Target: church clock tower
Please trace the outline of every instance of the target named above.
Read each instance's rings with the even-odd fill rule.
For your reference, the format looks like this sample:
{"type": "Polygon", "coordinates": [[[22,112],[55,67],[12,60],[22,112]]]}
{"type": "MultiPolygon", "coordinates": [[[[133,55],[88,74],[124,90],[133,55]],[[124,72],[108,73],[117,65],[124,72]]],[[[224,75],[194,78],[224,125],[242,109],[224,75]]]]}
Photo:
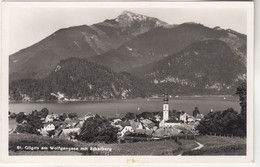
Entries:
{"type": "Polygon", "coordinates": [[[163,110],[163,120],[166,121],[169,119],[169,107],[168,100],[168,96],[167,91],[164,95],[164,99],[163,110]]]}

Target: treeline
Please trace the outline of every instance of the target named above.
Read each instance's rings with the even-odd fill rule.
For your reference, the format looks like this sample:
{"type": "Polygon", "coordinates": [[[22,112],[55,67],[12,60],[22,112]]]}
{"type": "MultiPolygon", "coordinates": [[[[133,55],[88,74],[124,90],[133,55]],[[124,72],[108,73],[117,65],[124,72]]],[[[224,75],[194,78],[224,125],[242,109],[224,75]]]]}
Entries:
{"type": "Polygon", "coordinates": [[[56,92],[64,93],[66,98],[71,99],[78,99],[82,100],[86,99],[101,99],[106,98],[110,99],[117,98],[126,98],[145,97],[152,93],[156,91],[156,87],[141,79],[137,78],[126,72],[116,73],[110,70],[109,68],[89,62],[83,59],[74,58],[70,58],[60,62],[56,69],[47,77],[43,79],[38,80],[34,79],[23,79],[11,82],[9,86],[9,94],[12,100],[21,101],[25,98],[30,98],[30,100],[53,100],[58,99],[50,93],[58,93],[56,92]]]}
{"type": "Polygon", "coordinates": [[[226,110],[222,111],[212,112],[208,113],[200,123],[197,128],[201,134],[208,134],[208,135],[213,133],[223,135],[229,135],[246,137],[247,133],[246,131],[247,126],[246,115],[246,102],[247,96],[246,83],[242,83],[237,89],[236,94],[238,94],[240,98],[240,100],[241,112],[239,113],[233,110],[233,108],[230,108],[226,110]]]}
{"type": "Polygon", "coordinates": [[[137,75],[142,76],[141,74],[145,72],[143,75],[147,80],[152,81],[157,80],[158,82],[157,86],[163,88],[167,87],[168,92],[174,94],[183,95],[207,95],[211,94],[218,95],[228,94],[233,95],[236,89],[242,81],[237,77],[246,74],[246,67],[242,61],[237,58],[237,57],[226,43],[222,41],[218,40],[214,40],[204,40],[197,42],[193,43],[181,51],[157,62],[148,65],[136,71],[137,75]]]}
{"type": "MultiPolygon", "coordinates": [[[[90,118],[86,121],[85,121],[80,129],[79,133],[75,132],[71,132],[68,136],[72,136],[76,139],[87,142],[103,142],[110,143],[117,142],[117,133],[119,132],[118,128],[112,126],[108,119],[104,117],[100,116],[96,114],[95,116],[90,118]]],[[[31,134],[41,135],[40,131],[43,127],[43,123],[42,118],[46,118],[46,117],[49,113],[48,109],[47,108],[43,108],[43,109],[39,111],[35,110],[31,112],[33,113],[27,115],[23,112],[21,112],[17,114],[9,112],[9,118],[11,119],[15,119],[18,124],[15,130],[14,129],[14,133],[18,133],[31,134]]],[[[77,119],[77,115],[78,114],[74,113],[65,114],[60,114],[55,121],[63,122],[66,118],[73,119],[77,119]]],[[[51,137],[51,136],[56,135],[54,134],[59,132],[57,131],[56,131],[59,127],[55,125],[55,130],[50,131],[49,130],[47,135],[51,137]]]]}
{"type": "Polygon", "coordinates": [[[86,121],[84,123],[80,130],[80,131],[79,135],[76,135],[76,139],[87,142],[99,142],[112,143],[117,142],[117,134],[119,131],[119,129],[111,125],[111,124],[107,118],[100,116],[97,114],[96,113],[95,117],[90,118],[86,121]]]}
{"type": "MultiPolygon", "coordinates": [[[[26,114],[23,112],[19,112],[18,114],[9,112],[9,118],[11,119],[15,119],[18,124],[15,130],[13,131],[16,133],[24,133],[35,134],[40,135],[40,129],[43,128],[43,122],[49,113],[49,110],[46,108],[44,108],[39,111],[35,110],[33,110],[30,114],[26,114]]],[[[55,119],[52,120],[61,122],[65,121],[66,118],[72,119],[76,119],[78,117],[76,113],[67,113],[69,114],[64,113],[62,114],[61,114],[55,119]]]]}
{"type": "Polygon", "coordinates": [[[47,108],[43,108],[42,110],[38,112],[37,110],[32,111],[32,113],[27,115],[23,112],[18,113],[17,115],[13,114],[11,116],[13,119],[15,116],[16,121],[18,124],[15,130],[15,132],[19,133],[23,133],[38,134],[38,135],[40,134],[39,129],[41,129],[43,127],[42,118],[46,118],[49,112],[47,108]]]}

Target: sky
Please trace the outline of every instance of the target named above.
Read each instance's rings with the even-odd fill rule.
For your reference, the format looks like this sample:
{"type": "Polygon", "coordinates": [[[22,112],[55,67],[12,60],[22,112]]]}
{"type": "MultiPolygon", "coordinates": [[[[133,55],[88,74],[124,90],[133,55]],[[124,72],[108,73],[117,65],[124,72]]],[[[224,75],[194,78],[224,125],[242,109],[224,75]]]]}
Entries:
{"type": "Polygon", "coordinates": [[[58,30],[64,28],[81,25],[91,25],[95,23],[101,22],[107,19],[111,19],[115,18],[125,10],[140,14],[157,18],[170,24],[180,24],[186,22],[196,22],[212,28],[219,26],[224,29],[228,29],[229,28],[244,34],[247,34],[247,10],[244,8],[197,8],[190,7],[188,8],[171,6],[167,7],[151,7],[143,8],[139,6],[126,8],[97,7],[95,8],[86,6],[74,7],[44,7],[38,6],[34,7],[22,6],[5,8],[9,10],[6,19],[4,23],[6,31],[3,31],[8,38],[8,49],[7,54],[9,55],[38,42],[58,30]]]}

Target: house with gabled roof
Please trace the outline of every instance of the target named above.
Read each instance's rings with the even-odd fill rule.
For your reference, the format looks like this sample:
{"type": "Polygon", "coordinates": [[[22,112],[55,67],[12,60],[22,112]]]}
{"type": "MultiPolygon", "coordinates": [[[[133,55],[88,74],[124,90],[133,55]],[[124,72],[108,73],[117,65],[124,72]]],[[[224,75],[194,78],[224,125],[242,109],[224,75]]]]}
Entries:
{"type": "MultiPolygon", "coordinates": [[[[80,128],[73,128],[69,129],[62,129],[57,135],[58,138],[69,139],[67,140],[73,139],[70,135],[74,133],[79,134],[80,132],[80,128]]],[[[75,139],[75,136],[74,137],[75,139]]]]}
{"type": "Polygon", "coordinates": [[[142,122],[136,122],[133,120],[128,121],[130,122],[130,124],[134,131],[136,131],[138,129],[144,129],[144,128],[141,123],[142,122]]]}
{"type": "Polygon", "coordinates": [[[149,130],[153,129],[155,125],[152,121],[148,119],[145,119],[140,121],[145,129],[149,130]]]}
{"type": "Polygon", "coordinates": [[[159,123],[159,127],[172,127],[176,125],[180,125],[182,124],[178,121],[174,119],[170,120],[166,120],[168,121],[163,120],[159,123]]]}
{"type": "Polygon", "coordinates": [[[130,133],[134,133],[134,129],[131,127],[133,126],[127,125],[125,126],[124,127],[121,131],[121,132],[118,133],[118,137],[122,137],[126,135],[126,134],[130,132],[130,133]]]}
{"type": "Polygon", "coordinates": [[[95,117],[95,115],[90,112],[86,114],[83,116],[84,121],[85,120],[86,120],[90,118],[95,117]]]}

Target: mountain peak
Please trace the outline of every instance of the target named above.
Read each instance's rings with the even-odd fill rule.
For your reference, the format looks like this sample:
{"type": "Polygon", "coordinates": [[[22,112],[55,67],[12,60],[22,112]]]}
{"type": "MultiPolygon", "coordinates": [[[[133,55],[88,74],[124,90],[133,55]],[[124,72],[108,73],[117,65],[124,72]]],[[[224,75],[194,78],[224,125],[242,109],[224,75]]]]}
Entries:
{"type": "Polygon", "coordinates": [[[125,11],[122,12],[121,15],[139,15],[130,11],[125,10],[125,11]]]}
{"type": "Polygon", "coordinates": [[[148,19],[149,17],[139,14],[134,13],[129,11],[123,11],[116,19],[116,21],[131,21],[129,22],[136,21],[143,21],[148,19]]]}
{"type": "Polygon", "coordinates": [[[134,13],[130,11],[124,11],[114,20],[120,23],[123,23],[123,25],[128,25],[132,23],[133,22],[142,22],[151,21],[155,22],[157,26],[162,26],[168,24],[164,22],[159,20],[156,18],[150,17],[140,14],[134,13]]]}

